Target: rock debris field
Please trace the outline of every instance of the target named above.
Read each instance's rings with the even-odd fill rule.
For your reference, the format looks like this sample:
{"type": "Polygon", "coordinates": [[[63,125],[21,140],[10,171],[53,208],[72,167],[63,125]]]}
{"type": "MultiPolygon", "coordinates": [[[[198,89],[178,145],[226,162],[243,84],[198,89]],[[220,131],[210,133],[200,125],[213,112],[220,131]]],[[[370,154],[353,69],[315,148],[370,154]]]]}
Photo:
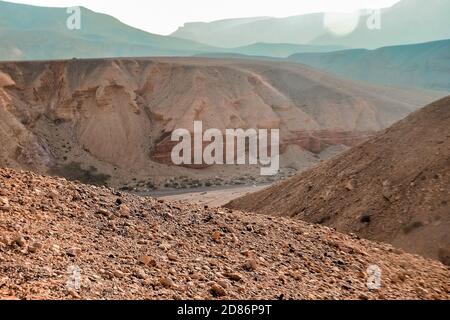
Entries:
{"type": "Polygon", "coordinates": [[[362,240],[353,235],[340,234],[330,228],[281,217],[273,217],[218,208],[164,201],[121,193],[111,189],[83,185],[56,178],[43,177],[29,172],[0,169],[0,299],[7,299],[444,299],[450,299],[450,270],[441,263],[403,252],[389,245],[362,240]],[[377,265],[381,270],[381,287],[377,290],[367,288],[367,267],[377,265]]]}

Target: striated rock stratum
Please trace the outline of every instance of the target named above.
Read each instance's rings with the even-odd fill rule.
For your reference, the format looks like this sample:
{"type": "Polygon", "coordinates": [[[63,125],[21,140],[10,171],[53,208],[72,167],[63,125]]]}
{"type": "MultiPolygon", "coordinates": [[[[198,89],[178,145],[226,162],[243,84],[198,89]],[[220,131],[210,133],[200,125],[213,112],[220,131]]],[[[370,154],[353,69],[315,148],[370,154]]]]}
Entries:
{"type": "MultiPolygon", "coordinates": [[[[358,144],[421,106],[439,97],[440,93],[412,91],[372,86],[341,79],[301,65],[286,63],[239,60],[220,60],[200,58],[177,58],[133,59],[116,59],[19,62],[0,63],[0,165],[35,170],[41,173],[49,173],[98,184],[123,185],[133,180],[156,176],[177,176],[194,174],[189,169],[170,167],[171,133],[176,128],[192,129],[194,120],[202,120],[205,128],[281,128],[282,153],[287,157],[281,164],[297,168],[317,163],[322,156],[332,153],[330,147],[340,150],[358,144]]],[[[222,168],[209,168],[206,175],[230,174],[231,167],[224,173],[222,168]]]]}

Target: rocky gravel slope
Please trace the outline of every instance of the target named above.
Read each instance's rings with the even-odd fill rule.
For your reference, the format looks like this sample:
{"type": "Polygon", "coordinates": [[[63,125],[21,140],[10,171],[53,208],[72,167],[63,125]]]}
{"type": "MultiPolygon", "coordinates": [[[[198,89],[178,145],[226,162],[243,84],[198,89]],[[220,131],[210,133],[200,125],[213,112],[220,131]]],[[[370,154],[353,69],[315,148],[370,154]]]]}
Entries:
{"type": "Polygon", "coordinates": [[[438,259],[450,266],[450,96],[419,110],[367,142],[350,150],[342,155],[318,166],[313,169],[272,187],[233,201],[226,206],[237,209],[266,214],[294,217],[312,223],[324,224],[345,233],[354,233],[368,239],[390,243],[407,251],[438,259]]]}
{"type": "Polygon", "coordinates": [[[121,194],[111,189],[87,186],[26,172],[0,169],[0,298],[7,299],[301,299],[450,299],[450,271],[440,263],[404,253],[386,244],[379,244],[338,233],[331,229],[285,218],[264,216],[224,209],[159,201],[152,198],[121,194]],[[372,291],[367,288],[367,267],[376,264],[382,269],[381,289],[372,291]]]}

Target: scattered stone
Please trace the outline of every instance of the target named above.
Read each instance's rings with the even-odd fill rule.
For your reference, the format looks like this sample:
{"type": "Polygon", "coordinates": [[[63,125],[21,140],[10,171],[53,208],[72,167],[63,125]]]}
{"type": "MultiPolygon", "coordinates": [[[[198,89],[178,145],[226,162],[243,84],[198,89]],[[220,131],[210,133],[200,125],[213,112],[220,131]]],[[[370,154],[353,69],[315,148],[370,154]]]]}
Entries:
{"type": "Polygon", "coordinates": [[[129,207],[124,204],[121,204],[119,208],[119,212],[121,217],[128,218],[130,216],[130,212],[131,212],[129,208],[129,207]]]}
{"type": "Polygon", "coordinates": [[[218,231],[214,231],[216,232],[213,232],[212,237],[215,242],[219,242],[222,236],[222,233],[218,231]]]}
{"type": "Polygon", "coordinates": [[[0,211],[4,211],[5,212],[10,211],[11,208],[8,198],[4,197],[0,197],[0,211]]]}
{"type": "Polygon", "coordinates": [[[251,251],[249,250],[243,250],[245,251],[241,251],[241,254],[247,257],[249,257],[251,255],[251,251]]]}
{"type": "Polygon", "coordinates": [[[118,278],[122,278],[124,277],[124,273],[122,271],[115,269],[114,271],[113,269],[112,275],[113,273],[114,277],[118,278]]]}
{"type": "Polygon", "coordinates": [[[160,278],[160,281],[161,285],[162,285],[167,288],[171,288],[174,287],[174,282],[169,278],[164,276],[160,278]]]}
{"type": "Polygon", "coordinates": [[[150,267],[155,267],[157,264],[156,260],[149,256],[143,255],[138,258],[138,260],[139,262],[144,265],[150,267]]]}
{"type": "Polygon", "coordinates": [[[190,275],[190,278],[194,280],[197,280],[201,278],[201,274],[197,272],[194,272],[194,273],[190,275]]]}
{"type": "Polygon", "coordinates": [[[67,250],[66,253],[69,257],[76,257],[80,255],[81,253],[81,249],[77,248],[71,248],[67,250]]]}
{"type": "Polygon", "coordinates": [[[291,274],[290,274],[293,279],[299,281],[302,279],[302,275],[298,272],[291,272],[291,274]]]}
{"type": "Polygon", "coordinates": [[[97,210],[97,213],[102,215],[104,216],[108,216],[111,214],[108,212],[109,211],[103,208],[99,208],[101,209],[97,210]]]}
{"type": "Polygon", "coordinates": [[[257,261],[254,259],[250,259],[246,261],[243,266],[244,270],[249,271],[255,271],[257,269],[258,265],[257,261]]]}
{"type": "Polygon", "coordinates": [[[169,271],[170,274],[174,276],[178,275],[177,274],[176,270],[174,268],[170,268],[169,271]]]}
{"type": "Polygon", "coordinates": [[[28,251],[31,253],[35,253],[43,247],[42,245],[43,244],[39,242],[35,242],[33,243],[28,247],[28,251]]]}
{"type": "Polygon", "coordinates": [[[211,287],[211,294],[212,292],[213,296],[220,297],[226,296],[227,293],[223,287],[216,283],[214,283],[211,287]]]}
{"type": "Polygon", "coordinates": [[[354,186],[354,181],[352,180],[348,180],[345,186],[345,188],[349,191],[353,191],[355,187],[354,186]]]}
{"type": "Polygon", "coordinates": [[[24,237],[22,236],[18,236],[14,239],[14,243],[15,243],[20,247],[24,247],[26,245],[26,241],[24,237]]]}
{"type": "Polygon", "coordinates": [[[145,271],[141,268],[140,268],[136,269],[136,270],[134,274],[137,278],[145,280],[146,278],[147,280],[147,275],[145,271]]]}
{"type": "Polygon", "coordinates": [[[52,189],[51,188],[48,192],[48,196],[52,199],[54,200],[58,200],[60,195],[59,194],[56,190],[52,189]]]}
{"type": "Polygon", "coordinates": [[[171,253],[169,253],[168,252],[167,257],[170,261],[177,261],[178,259],[176,255],[171,253]]]}
{"type": "Polygon", "coordinates": [[[382,194],[385,199],[391,202],[393,201],[393,196],[394,192],[392,188],[391,182],[387,180],[384,180],[382,184],[382,194]]]}
{"type": "Polygon", "coordinates": [[[362,300],[369,300],[369,296],[363,293],[362,293],[359,295],[359,299],[362,300]]]}
{"type": "Polygon", "coordinates": [[[67,291],[70,296],[75,299],[79,299],[82,297],[72,288],[68,288],[67,291]]]}
{"type": "Polygon", "coordinates": [[[224,280],[217,280],[217,284],[219,284],[222,288],[227,289],[228,287],[228,283],[224,280]]]}
{"type": "Polygon", "coordinates": [[[242,276],[240,274],[236,273],[226,273],[225,276],[226,277],[231,280],[237,282],[242,280],[242,276]]]}

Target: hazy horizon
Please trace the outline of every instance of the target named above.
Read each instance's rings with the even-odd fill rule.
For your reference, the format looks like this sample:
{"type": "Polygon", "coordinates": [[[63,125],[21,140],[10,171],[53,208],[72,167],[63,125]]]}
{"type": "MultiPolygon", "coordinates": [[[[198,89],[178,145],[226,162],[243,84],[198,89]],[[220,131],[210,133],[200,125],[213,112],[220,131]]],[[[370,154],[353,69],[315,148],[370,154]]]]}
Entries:
{"type": "Polygon", "coordinates": [[[217,20],[263,16],[269,16],[278,18],[318,12],[345,12],[354,11],[366,8],[378,8],[389,7],[401,0],[343,0],[338,2],[327,0],[318,0],[313,2],[305,0],[280,0],[275,3],[271,1],[259,2],[256,6],[254,2],[235,0],[230,0],[226,2],[215,3],[205,0],[193,0],[188,2],[176,0],[165,0],[163,6],[159,4],[153,7],[155,1],[148,1],[143,4],[141,0],[116,1],[112,2],[107,0],[22,0],[18,1],[8,0],[9,2],[39,6],[56,7],[62,7],[83,6],[94,11],[110,15],[131,26],[156,34],[167,35],[172,33],[185,23],[192,22],[208,22],[217,20]]]}

